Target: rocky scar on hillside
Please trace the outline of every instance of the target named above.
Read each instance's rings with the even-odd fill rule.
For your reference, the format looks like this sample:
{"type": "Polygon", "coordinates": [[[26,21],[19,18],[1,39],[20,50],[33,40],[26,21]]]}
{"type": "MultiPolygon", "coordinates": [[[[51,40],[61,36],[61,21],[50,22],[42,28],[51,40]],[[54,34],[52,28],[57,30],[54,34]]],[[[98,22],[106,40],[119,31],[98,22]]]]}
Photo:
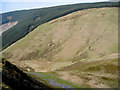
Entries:
{"type": "Polygon", "coordinates": [[[0,25],[0,35],[4,32],[16,25],[18,24],[18,21],[13,21],[15,22],[10,22],[0,25]]]}
{"type": "Polygon", "coordinates": [[[40,89],[45,90],[51,90],[51,88],[43,83],[41,80],[41,82],[36,80],[36,79],[33,78],[29,76],[21,70],[14,65],[4,59],[2,59],[2,69],[3,67],[1,74],[2,72],[2,82],[10,87],[14,90],[36,90],[40,89]]]}

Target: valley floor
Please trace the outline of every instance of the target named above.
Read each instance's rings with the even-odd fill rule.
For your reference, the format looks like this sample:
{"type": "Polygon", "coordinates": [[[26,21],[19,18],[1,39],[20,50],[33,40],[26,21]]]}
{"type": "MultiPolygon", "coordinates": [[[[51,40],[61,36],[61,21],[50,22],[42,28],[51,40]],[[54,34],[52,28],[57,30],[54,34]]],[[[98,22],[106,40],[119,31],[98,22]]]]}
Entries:
{"type": "Polygon", "coordinates": [[[118,63],[117,54],[118,56],[117,52],[116,54],[109,55],[109,57],[107,56],[97,59],[92,59],[92,63],[91,60],[87,60],[79,61],[70,65],[64,65],[58,69],[51,71],[49,70],[50,71],[41,70],[41,73],[34,72],[28,73],[31,74],[35,77],[37,77],[41,78],[46,81],[50,84],[51,82],[51,85],[57,85],[61,87],[69,88],[73,87],[74,89],[75,87],[82,88],[117,88],[118,86],[118,63]],[[73,86],[69,86],[72,82],[73,86]],[[70,81],[71,83],[69,83],[70,81]],[[57,82],[59,83],[56,83],[57,82]]]}

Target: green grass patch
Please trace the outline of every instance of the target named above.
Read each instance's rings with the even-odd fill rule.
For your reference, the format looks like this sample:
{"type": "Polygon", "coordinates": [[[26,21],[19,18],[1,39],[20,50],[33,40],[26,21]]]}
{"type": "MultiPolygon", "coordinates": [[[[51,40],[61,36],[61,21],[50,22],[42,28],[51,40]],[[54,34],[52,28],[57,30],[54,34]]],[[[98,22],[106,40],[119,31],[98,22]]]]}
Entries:
{"type": "MultiPolygon", "coordinates": [[[[72,87],[73,88],[86,88],[84,86],[80,86],[73,84],[75,83],[69,82],[65,80],[60,79],[58,75],[54,73],[46,73],[40,72],[36,73],[36,72],[34,73],[38,74],[36,75],[31,74],[29,75],[33,75],[31,76],[37,79],[45,81],[49,86],[49,83],[51,83],[47,80],[50,80],[48,79],[53,80],[57,83],[67,85],[72,87]],[[40,77],[38,76],[37,75],[41,74],[39,75],[42,75],[40,77]]],[[[58,88],[58,87],[57,86],[57,88],[58,88]]]]}
{"type": "Polygon", "coordinates": [[[118,88],[118,79],[106,77],[101,77],[101,81],[106,84],[112,88],[118,88]]]}

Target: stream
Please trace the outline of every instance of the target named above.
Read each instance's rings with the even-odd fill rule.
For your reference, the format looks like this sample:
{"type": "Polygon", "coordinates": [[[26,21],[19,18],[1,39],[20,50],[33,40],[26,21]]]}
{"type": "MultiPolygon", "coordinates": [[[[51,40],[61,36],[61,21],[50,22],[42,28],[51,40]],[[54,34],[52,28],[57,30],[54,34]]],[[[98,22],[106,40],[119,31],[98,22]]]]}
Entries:
{"type": "MultiPolygon", "coordinates": [[[[56,81],[56,79],[53,79],[49,78],[51,79],[46,79],[47,76],[45,75],[40,74],[42,73],[32,72],[26,72],[28,73],[32,75],[33,75],[37,76],[41,78],[47,82],[51,85],[57,87],[65,88],[66,90],[70,90],[69,89],[74,87],[70,86],[72,85],[62,84],[56,81]]],[[[52,76],[53,78],[53,74],[46,74],[49,75],[51,77],[52,76]]],[[[74,90],[76,90],[75,88],[74,90]]]]}

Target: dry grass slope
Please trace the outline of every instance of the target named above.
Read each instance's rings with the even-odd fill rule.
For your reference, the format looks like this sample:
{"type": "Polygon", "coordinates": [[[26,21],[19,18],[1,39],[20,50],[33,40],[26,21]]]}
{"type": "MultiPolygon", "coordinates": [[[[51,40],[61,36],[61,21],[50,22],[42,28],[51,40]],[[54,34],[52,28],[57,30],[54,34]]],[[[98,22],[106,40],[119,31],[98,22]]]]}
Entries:
{"type": "Polygon", "coordinates": [[[67,81],[68,80],[72,80],[77,84],[82,85],[88,87],[100,88],[103,87],[103,88],[108,87],[118,87],[117,82],[118,66],[117,61],[118,63],[117,57],[118,59],[118,39],[117,41],[118,35],[118,8],[96,8],[94,9],[89,9],[81,11],[78,11],[65,16],[54,20],[44,24],[40,26],[30,33],[25,37],[3,51],[3,55],[7,58],[12,62],[19,66],[23,67],[27,67],[27,66],[31,67],[37,72],[44,72],[53,71],[57,72],[60,77],[64,79],[67,79],[64,77],[68,77],[67,81]],[[82,81],[78,84],[78,80],[82,81]],[[63,77],[63,74],[67,76],[63,77]]]}

